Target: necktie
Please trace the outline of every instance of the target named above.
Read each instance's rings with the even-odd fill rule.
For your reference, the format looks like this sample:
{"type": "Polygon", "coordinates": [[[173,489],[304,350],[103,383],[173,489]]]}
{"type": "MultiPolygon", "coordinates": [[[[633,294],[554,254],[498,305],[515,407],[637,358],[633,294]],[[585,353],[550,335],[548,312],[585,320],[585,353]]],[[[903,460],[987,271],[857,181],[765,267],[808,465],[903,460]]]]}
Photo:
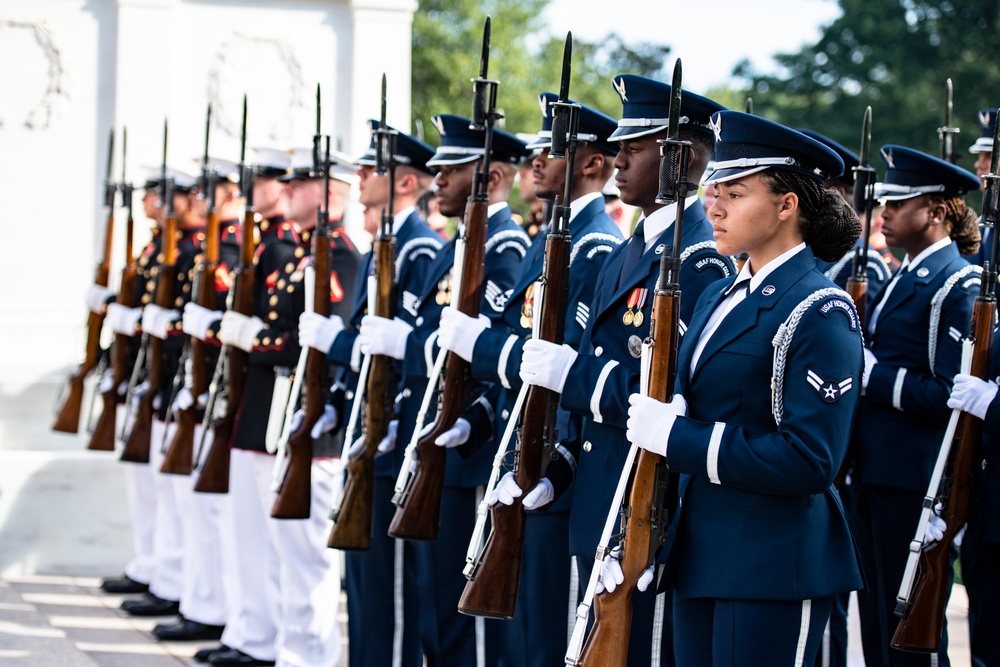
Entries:
{"type": "Polygon", "coordinates": [[[645,250],[644,227],[644,221],[640,221],[637,226],[626,248],[618,283],[619,288],[631,272],[638,265],[645,250]]]}

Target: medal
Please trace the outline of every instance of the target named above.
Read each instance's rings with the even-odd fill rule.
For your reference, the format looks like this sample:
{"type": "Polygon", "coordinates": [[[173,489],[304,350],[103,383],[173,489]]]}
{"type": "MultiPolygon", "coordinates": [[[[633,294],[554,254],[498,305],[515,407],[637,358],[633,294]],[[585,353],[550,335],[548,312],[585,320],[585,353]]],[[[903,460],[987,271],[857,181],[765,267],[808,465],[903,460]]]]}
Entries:
{"type": "Polygon", "coordinates": [[[441,279],[438,284],[438,291],[436,295],[435,300],[438,305],[444,306],[450,304],[451,290],[451,273],[441,279]]]}
{"type": "Polygon", "coordinates": [[[521,327],[525,329],[532,329],[533,320],[532,316],[534,300],[534,289],[535,283],[530,283],[525,292],[524,300],[521,307],[520,322],[521,327]]]}
{"type": "Polygon", "coordinates": [[[636,327],[641,327],[644,321],[644,316],[642,312],[638,311],[634,316],[632,324],[636,327]]]}
{"type": "Polygon", "coordinates": [[[649,290],[644,288],[640,289],[636,288],[636,311],[637,311],[632,319],[632,323],[636,328],[641,327],[644,321],[644,316],[642,310],[648,295],[649,290]]]}
{"type": "Polygon", "coordinates": [[[641,358],[642,348],[642,341],[640,337],[636,335],[631,335],[628,340],[627,344],[630,355],[637,359],[641,358]]]}
{"type": "Polygon", "coordinates": [[[636,315],[634,309],[638,303],[640,288],[635,288],[629,295],[627,306],[627,310],[623,315],[622,321],[625,326],[633,325],[636,315]]]}
{"type": "Polygon", "coordinates": [[[623,314],[622,322],[627,326],[633,325],[634,320],[634,312],[630,309],[623,314]]]}

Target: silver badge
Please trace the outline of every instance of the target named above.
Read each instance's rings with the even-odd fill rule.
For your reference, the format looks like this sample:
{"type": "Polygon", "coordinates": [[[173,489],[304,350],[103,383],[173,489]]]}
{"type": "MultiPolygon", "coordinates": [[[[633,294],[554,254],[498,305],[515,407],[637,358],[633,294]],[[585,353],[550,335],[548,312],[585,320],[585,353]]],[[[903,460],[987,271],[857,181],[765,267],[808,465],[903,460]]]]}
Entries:
{"type": "Polygon", "coordinates": [[[762,294],[766,296],[769,296],[773,294],[776,290],[776,288],[772,285],[766,285],[762,290],[762,294]]]}
{"type": "Polygon", "coordinates": [[[628,340],[628,348],[630,355],[637,359],[641,358],[642,350],[642,339],[637,335],[631,335],[628,340]]]}
{"type": "Polygon", "coordinates": [[[930,272],[928,268],[924,267],[920,267],[916,272],[917,276],[922,278],[928,276],[930,272]]]}
{"type": "Polygon", "coordinates": [[[659,244],[655,249],[655,254],[660,255],[665,251],[666,245],[664,244],[659,244]]]}
{"type": "Polygon", "coordinates": [[[613,82],[616,90],[619,94],[623,102],[627,102],[626,88],[624,79],[620,78],[613,82]]]}

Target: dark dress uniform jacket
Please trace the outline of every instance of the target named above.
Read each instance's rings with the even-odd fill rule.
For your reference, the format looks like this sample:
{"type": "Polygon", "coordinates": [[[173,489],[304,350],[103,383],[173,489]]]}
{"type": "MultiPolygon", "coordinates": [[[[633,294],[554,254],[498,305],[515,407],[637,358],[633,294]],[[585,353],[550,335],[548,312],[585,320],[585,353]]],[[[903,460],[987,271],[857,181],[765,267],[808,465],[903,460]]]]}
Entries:
{"type": "MultiPolygon", "coordinates": [[[[658,279],[660,254],[671,252],[673,228],[672,224],[618,284],[628,246],[638,241],[633,237],[613,251],[604,263],[598,279],[589,319],[580,347],[580,355],[570,369],[561,398],[561,406],[583,419],[577,443],[563,443],[578,453],[578,468],[570,524],[570,554],[593,557],[630,444],[625,437],[630,394],[639,391],[640,360],[629,352],[629,337],[645,338],[648,334],[654,290],[658,279]],[[626,325],[623,321],[630,295],[637,288],[649,289],[648,296],[641,310],[644,316],[642,326],[626,325]]],[[[731,258],[722,256],[715,250],[711,227],[699,201],[686,208],[682,244],[685,250],[697,249],[686,257],[680,270],[679,283],[682,291],[681,320],[689,323],[697,298],[710,283],[736,274],[731,258]]]]}
{"type": "MultiPolygon", "coordinates": [[[[396,265],[395,269],[396,295],[395,309],[397,317],[401,317],[404,311],[405,295],[419,293],[424,283],[430,267],[442,244],[439,236],[430,229],[415,208],[405,220],[394,229],[396,245],[396,265]]],[[[328,354],[330,361],[344,368],[338,382],[346,390],[341,423],[346,426],[357,388],[358,374],[351,370],[353,350],[362,318],[368,313],[368,277],[374,272],[373,252],[369,251],[362,259],[354,287],[353,304],[349,318],[345,318],[345,330],[336,337],[328,354]]],[[[395,451],[376,458],[375,476],[395,478],[401,465],[403,441],[399,440],[395,451]]],[[[345,434],[344,439],[348,446],[361,434],[361,419],[355,434],[345,434]]]]}
{"type": "Polygon", "coordinates": [[[860,482],[922,493],[926,491],[950,413],[947,403],[954,375],[960,370],[961,339],[969,330],[972,306],[979,287],[978,271],[959,256],[956,244],[951,244],[926,257],[916,268],[901,275],[877,318],[874,334],[867,332],[869,346],[877,359],[858,413],[857,427],[854,433],[857,461],[854,477],[860,482]],[[933,297],[953,275],[964,270],[962,276],[941,303],[939,315],[932,306],[933,297]]]}
{"type": "MultiPolygon", "coordinates": [[[[995,398],[988,408],[984,424],[983,447],[979,458],[974,465],[975,480],[973,497],[970,506],[967,536],[986,542],[996,544],[1000,543],[1000,400],[995,398]]],[[[994,344],[992,352],[990,375],[994,382],[1000,382],[1000,327],[994,333],[994,344]]]]}
{"type": "MultiPolygon", "coordinates": [[[[399,315],[416,328],[407,338],[406,356],[403,363],[402,396],[399,406],[399,436],[397,452],[405,448],[411,438],[428,380],[427,375],[439,350],[436,344],[436,334],[442,310],[451,300],[439,305],[437,297],[439,291],[452,275],[455,258],[455,239],[451,239],[438,253],[428,272],[422,291],[417,294],[417,308],[413,307],[414,300],[408,299],[411,306],[399,315]]],[[[500,325],[505,307],[510,297],[522,261],[527,253],[530,242],[527,235],[511,217],[509,205],[494,213],[488,220],[482,296],[479,312],[491,319],[491,327],[500,325]]],[[[471,439],[468,443],[447,452],[445,486],[466,488],[486,484],[492,467],[493,449],[471,439]]],[[[429,411],[428,422],[435,416],[429,411]]],[[[432,399],[431,408],[437,404],[432,399]]]]}
{"type": "Polygon", "coordinates": [[[787,349],[779,424],[772,410],[772,382],[776,332],[798,305],[819,290],[835,286],[815,269],[815,258],[808,246],[779,266],[724,319],[705,346],[692,373],[692,357],[704,327],[736,278],[712,286],[701,298],[679,353],[676,392],[688,399],[689,415],[676,421],[669,435],[667,461],[671,470],[681,473],[679,510],[671,526],[671,556],[677,593],[686,597],[781,600],[804,600],[857,589],[863,585],[856,553],[840,500],[832,485],[848,447],[852,423],[861,393],[862,335],[853,304],[841,291],[816,300],[804,313],[787,349]]]}
{"type": "MultiPolygon", "coordinates": [[[[494,431],[500,438],[522,384],[519,373],[524,343],[531,337],[530,320],[521,319],[525,308],[530,313],[531,303],[526,303],[530,287],[533,293],[530,299],[537,299],[538,295],[531,286],[541,277],[544,265],[546,234],[536,236],[523,263],[502,316],[502,325],[485,329],[475,343],[472,364],[472,375],[476,380],[497,385],[506,391],[499,392],[494,410],[499,416],[494,431]]],[[[571,248],[567,305],[564,326],[564,343],[575,349],[579,348],[589,316],[595,288],[601,268],[611,252],[623,242],[620,231],[605,211],[603,197],[588,203],[570,222],[571,248]]],[[[561,439],[567,438],[569,426],[566,413],[561,412],[557,428],[561,439]]],[[[553,511],[568,509],[571,494],[563,494],[558,503],[546,509],[553,511]]],[[[554,467],[551,474],[559,474],[560,467],[554,467]]],[[[566,479],[561,486],[566,486],[571,479],[566,479]]]]}

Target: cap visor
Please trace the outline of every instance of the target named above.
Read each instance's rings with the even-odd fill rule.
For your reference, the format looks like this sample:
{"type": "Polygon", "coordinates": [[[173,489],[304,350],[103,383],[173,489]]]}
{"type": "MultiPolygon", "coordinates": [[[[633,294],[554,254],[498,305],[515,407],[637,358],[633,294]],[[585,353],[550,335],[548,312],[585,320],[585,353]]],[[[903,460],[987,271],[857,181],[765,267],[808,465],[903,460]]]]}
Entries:
{"type": "Polygon", "coordinates": [[[704,185],[711,185],[734,180],[760,172],[768,168],[766,165],[747,168],[732,168],[717,170],[711,173],[703,182],[704,185]]]}
{"type": "Polygon", "coordinates": [[[633,139],[652,134],[654,134],[667,129],[667,125],[659,126],[643,127],[639,126],[623,127],[618,127],[610,137],[608,137],[608,141],[619,141],[633,139]]]}

